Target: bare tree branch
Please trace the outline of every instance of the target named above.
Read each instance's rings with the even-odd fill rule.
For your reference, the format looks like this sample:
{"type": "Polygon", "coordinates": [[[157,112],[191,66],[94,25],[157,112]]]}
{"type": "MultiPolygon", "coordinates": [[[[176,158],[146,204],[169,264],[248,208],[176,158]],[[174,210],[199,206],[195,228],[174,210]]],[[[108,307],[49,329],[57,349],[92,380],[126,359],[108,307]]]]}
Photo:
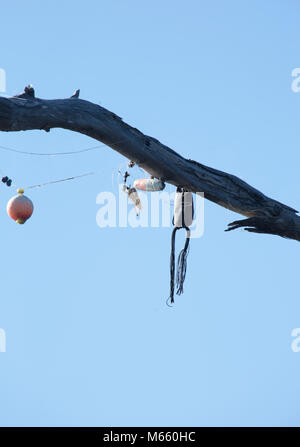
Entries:
{"type": "Polygon", "coordinates": [[[79,89],[69,98],[65,99],[47,100],[36,98],[33,86],[27,86],[22,94],[10,98],[0,97],[0,131],[10,132],[15,131],[39,129],[49,132],[51,128],[64,128],[84,134],[102,142],[134,162],[150,174],[176,186],[181,186],[192,192],[204,192],[205,198],[240,214],[245,215],[247,219],[231,222],[227,231],[242,227],[251,232],[272,234],[300,241],[300,217],[296,215],[297,211],[290,207],[270,198],[237,177],[183,157],[154,138],[146,135],[122,121],[119,116],[96,104],[79,99],[79,89]]]}

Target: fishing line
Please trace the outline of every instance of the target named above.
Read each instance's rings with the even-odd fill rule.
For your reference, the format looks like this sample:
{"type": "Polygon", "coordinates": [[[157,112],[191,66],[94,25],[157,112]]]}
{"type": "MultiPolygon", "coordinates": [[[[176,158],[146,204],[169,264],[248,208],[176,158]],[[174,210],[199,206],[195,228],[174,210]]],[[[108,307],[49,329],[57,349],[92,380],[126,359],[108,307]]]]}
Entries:
{"type": "MultiPolygon", "coordinates": [[[[99,145],[77,150],[72,151],[58,152],[52,152],[48,153],[42,152],[36,152],[19,150],[14,148],[9,147],[0,145],[0,149],[7,151],[24,155],[37,156],[60,156],[77,154],[95,150],[102,147],[107,146],[107,144],[103,143],[99,144],[99,145]]],[[[118,144],[123,142],[127,140],[127,138],[111,143],[114,144],[118,144]]]]}
{"type": "Polygon", "coordinates": [[[52,184],[73,180],[80,178],[97,174],[97,172],[91,172],[87,173],[79,175],[56,180],[42,183],[25,187],[24,186],[24,190],[27,189],[32,189],[41,187],[52,184]]]}
{"type": "MultiPolygon", "coordinates": [[[[82,149],[71,151],[46,153],[27,151],[20,150],[5,146],[0,145],[0,149],[7,151],[24,155],[37,156],[60,156],[77,154],[95,150],[102,147],[107,146],[107,144],[103,143],[98,145],[82,149]]],[[[96,174],[94,171],[90,173],[86,173],[81,175],[69,177],[53,181],[43,183],[29,186],[26,187],[26,189],[31,189],[40,187],[51,184],[58,183],[83,177],[96,174]]],[[[118,144],[123,142],[127,140],[127,138],[120,140],[113,143],[114,144],[118,144]]],[[[12,183],[10,179],[6,178],[11,182],[6,186],[18,186],[12,183]]],[[[0,170],[1,174],[3,172],[0,170]]],[[[3,182],[6,183],[8,182],[3,182]]]]}
{"type": "Polygon", "coordinates": [[[52,156],[69,155],[82,153],[94,150],[104,146],[106,145],[104,143],[99,145],[79,150],[72,151],[60,152],[47,153],[33,152],[20,150],[0,145],[0,149],[11,152],[25,155],[38,156],[52,156]]]}

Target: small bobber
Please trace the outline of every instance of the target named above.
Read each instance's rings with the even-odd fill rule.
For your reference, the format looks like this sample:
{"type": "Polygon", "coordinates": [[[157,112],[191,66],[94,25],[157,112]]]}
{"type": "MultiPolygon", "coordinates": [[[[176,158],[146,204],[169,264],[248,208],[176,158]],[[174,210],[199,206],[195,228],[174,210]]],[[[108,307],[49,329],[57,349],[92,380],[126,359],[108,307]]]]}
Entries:
{"type": "Polygon", "coordinates": [[[134,181],[134,186],[135,188],[140,190],[153,192],[154,191],[160,191],[164,189],[165,187],[165,183],[161,180],[154,178],[147,178],[143,179],[138,179],[134,181]]]}
{"type": "Polygon", "coordinates": [[[191,192],[185,191],[182,187],[177,187],[174,203],[174,213],[173,222],[174,228],[172,234],[171,245],[170,268],[170,294],[169,298],[171,303],[174,303],[175,281],[176,283],[176,294],[180,296],[183,292],[183,286],[186,276],[187,262],[187,258],[189,250],[189,245],[191,234],[190,227],[193,223],[194,215],[193,197],[191,192]],[[175,242],[176,232],[181,229],[186,229],[186,239],[184,247],[179,254],[177,262],[177,271],[175,276],[175,242]]]}
{"type": "Polygon", "coordinates": [[[31,216],[33,212],[33,203],[28,197],[24,195],[24,189],[17,189],[18,194],[10,199],[7,205],[7,212],[9,216],[19,224],[24,224],[31,216]]]}

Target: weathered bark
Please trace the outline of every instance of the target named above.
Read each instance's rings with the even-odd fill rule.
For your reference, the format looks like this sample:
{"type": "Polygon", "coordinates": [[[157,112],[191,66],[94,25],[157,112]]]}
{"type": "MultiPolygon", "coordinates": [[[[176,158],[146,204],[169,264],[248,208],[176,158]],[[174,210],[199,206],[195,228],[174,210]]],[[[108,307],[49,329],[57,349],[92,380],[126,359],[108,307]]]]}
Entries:
{"type": "Polygon", "coordinates": [[[32,87],[28,86],[21,95],[9,98],[0,97],[0,131],[16,131],[38,129],[48,131],[52,128],[63,128],[82,133],[102,142],[109,146],[137,164],[151,175],[174,185],[183,187],[193,192],[204,192],[205,198],[233,211],[243,215],[248,218],[230,223],[227,231],[242,227],[251,232],[272,234],[300,241],[300,217],[296,215],[297,211],[277,201],[270,198],[237,177],[183,157],[154,138],[146,135],[125,123],[115,114],[100,106],[84,100],[79,99],[79,89],[68,99],[45,100],[36,98],[32,87]]]}

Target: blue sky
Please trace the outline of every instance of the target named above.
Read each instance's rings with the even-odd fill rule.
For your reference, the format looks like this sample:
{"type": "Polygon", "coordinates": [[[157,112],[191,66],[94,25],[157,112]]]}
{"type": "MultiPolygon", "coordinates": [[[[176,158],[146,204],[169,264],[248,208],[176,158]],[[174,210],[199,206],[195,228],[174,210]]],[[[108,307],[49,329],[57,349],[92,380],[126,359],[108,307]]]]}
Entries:
{"type": "MultiPolygon", "coordinates": [[[[97,170],[99,175],[28,191],[35,206],[34,216],[23,226],[19,226],[6,216],[6,203],[16,191],[2,186],[0,196],[2,288],[0,298],[0,327],[6,331],[8,352],[0,354],[0,426],[41,426],[45,425],[158,426],[299,425],[300,354],[291,350],[291,331],[300,326],[299,265],[299,244],[279,237],[249,234],[242,230],[224,234],[227,224],[240,216],[209,202],[205,201],[205,229],[203,237],[192,241],[185,290],[172,309],[166,306],[169,283],[170,228],[99,228],[96,224],[96,196],[100,191],[117,191],[117,170],[127,161],[109,148],[103,147],[96,151],[65,157],[33,157],[1,151],[0,169],[21,187],[97,170]]],[[[121,116],[126,122],[155,137],[187,157],[238,176],[273,198],[299,209],[299,133],[300,95],[291,90],[291,71],[299,65],[299,4],[295,1],[129,1],[41,2],[28,0],[1,4],[1,68],[6,70],[8,95],[19,93],[28,82],[33,84],[40,98],[67,98],[79,87],[83,98],[102,105],[121,116]]],[[[56,129],[47,134],[40,131],[0,134],[0,145],[27,151],[54,152],[81,149],[94,145],[95,141],[82,135],[56,129]]]]}

